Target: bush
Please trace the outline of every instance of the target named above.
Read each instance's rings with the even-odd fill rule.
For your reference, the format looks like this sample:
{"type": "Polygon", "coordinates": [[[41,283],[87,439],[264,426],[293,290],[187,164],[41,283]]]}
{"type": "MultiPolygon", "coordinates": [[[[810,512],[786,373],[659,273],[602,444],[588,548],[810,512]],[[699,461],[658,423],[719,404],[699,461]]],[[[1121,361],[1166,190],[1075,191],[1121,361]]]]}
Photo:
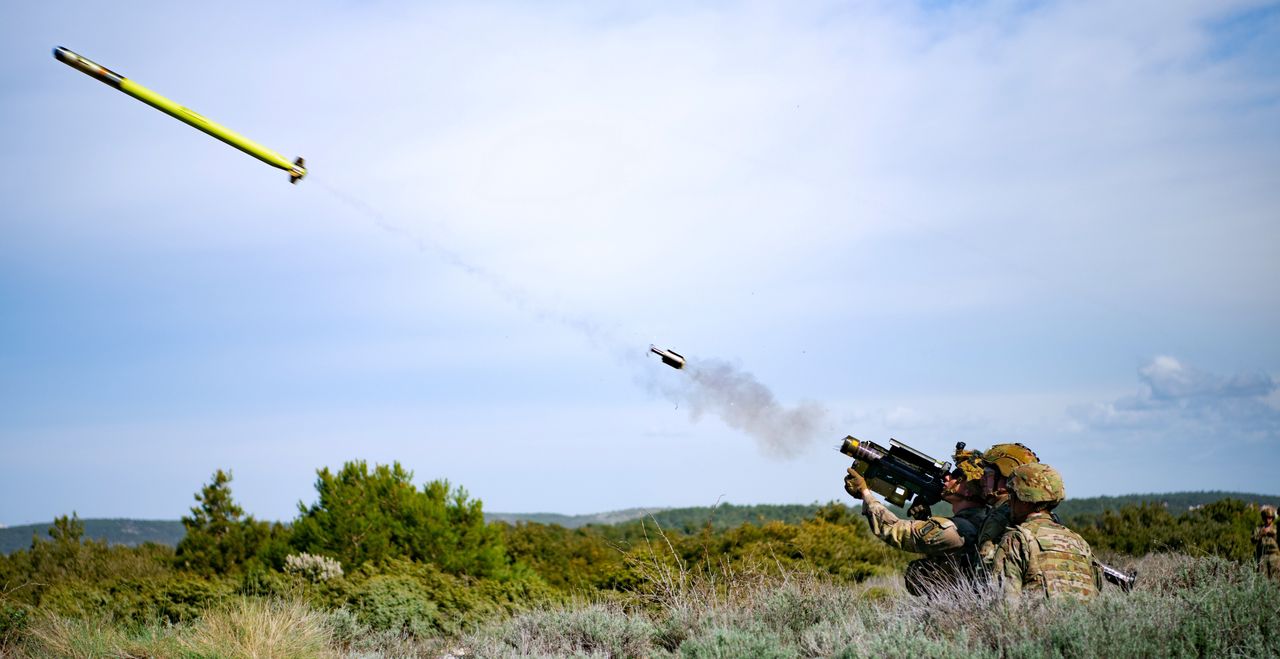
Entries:
{"type": "Polygon", "coordinates": [[[315,583],[327,581],[343,575],[341,564],[331,558],[304,553],[296,555],[289,555],[285,561],[285,572],[302,576],[315,583]]]}
{"type": "Polygon", "coordinates": [[[337,655],[330,646],[330,631],[326,617],[297,600],[247,598],[242,597],[233,599],[205,613],[183,638],[182,644],[188,652],[197,656],[262,657],[310,659],[337,655]]]}
{"type": "Polygon", "coordinates": [[[643,616],[631,615],[615,605],[590,604],[573,608],[548,610],[520,615],[481,636],[474,647],[478,655],[487,656],[518,654],[522,656],[602,655],[612,657],[641,657],[652,655],[652,644],[656,631],[653,625],[643,616]]]}
{"type": "Polygon", "coordinates": [[[346,464],[335,474],[326,468],[319,471],[316,485],[318,500],[309,507],[300,505],[300,515],[292,526],[292,544],[298,551],[335,557],[348,567],[405,559],[435,564],[448,573],[478,576],[503,576],[506,563],[500,526],[485,525],[481,501],[470,499],[464,489],[451,487],[447,481],[430,481],[419,491],[412,485],[412,474],[397,463],[376,466],[371,473],[364,460],[346,464]]]}

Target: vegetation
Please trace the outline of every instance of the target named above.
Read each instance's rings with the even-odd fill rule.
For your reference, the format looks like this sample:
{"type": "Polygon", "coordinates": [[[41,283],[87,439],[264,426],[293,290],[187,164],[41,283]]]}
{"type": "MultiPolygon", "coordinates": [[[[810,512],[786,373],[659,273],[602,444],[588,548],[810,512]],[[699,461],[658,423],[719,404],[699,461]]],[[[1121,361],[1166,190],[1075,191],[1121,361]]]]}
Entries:
{"type": "Polygon", "coordinates": [[[533,522],[486,522],[480,501],[442,480],[417,487],[403,467],[352,462],[335,471],[317,471],[317,499],[287,525],[262,522],[246,516],[231,494],[231,474],[220,470],[198,491],[177,547],[150,543],[129,547],[86,537],[86,524],[75,515],[59,518],[25,548],[0,558],[0,656],[369,656],[454,655],[765,656],[1049,656],[1106,654],[1124,656],[1280,655],[1280,636],[1255,623],[1258,612],[1280,610],[1280,589],[1253,576],[1251,534],[1258,512],[1251,503],[1228,499],[1177,514],[1151,503],[1067,518],[1116,567],[1139,570],[1138,590],[1129,597],[1115,591],[1088,605],[1054,604],[1031,611],[1009,606],[979,587],[928,604],[902,594],[897,573],[910,557],[873,539],[858,511],[840,504],[679,510],[617,524],[570,528],[533,522]]]}
{"type": "MultiPolygon", "coordinates": [[[[95,519],[86,519],[82,521],[84,528],[84,537],[101,541],[114,545],[137,546],[150,542],[174,547],[186,535],[182,522],[175,520],[95,519]]],[[[46,537],[50,522],[0,528],[0,555],[6,555],[29,547],[33,539],[46,537]]]]}

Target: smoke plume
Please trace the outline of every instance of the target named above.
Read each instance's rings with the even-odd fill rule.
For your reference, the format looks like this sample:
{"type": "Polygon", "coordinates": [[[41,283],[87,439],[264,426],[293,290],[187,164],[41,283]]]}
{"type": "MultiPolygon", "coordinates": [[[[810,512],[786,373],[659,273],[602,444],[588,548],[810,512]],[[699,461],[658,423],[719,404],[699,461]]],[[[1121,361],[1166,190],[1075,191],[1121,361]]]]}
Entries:
{"type": "Polygon", "coordinates": [[[310,180],[380,229],[409,242],[421,252],[428,253],[482,282],[509,304],[545,322],[555,323],[577,332],[597,347],[609,351],[621,362],[633,364],[643,369],[641,380],[678,404],[685,403],[694,422],[709,413],[721,418],[727,425],[754,438],[768,456],[783,458],[795,457],[808,447],[824,424],[826,411],[816,403],[804,402],[790,408],[779,403],[773,393],[750,374],[720,360],[692,360],[672,379],[668,373],[656,375],[651,360],[637,360],[635,351],[624,346],[609,329],[586,317],[551,310],[537,303],[532,295],[498,274],[480,266],[439,242],[418,236],[401,225],[389,220],[379,211],[363,201],[311,176],[310,180]]]}
{"type": "Polygon", "coordinates": [[[810,446],[825,424],[826,410],[815,402],[802,402],[791,408],[781,404],[769,388],[758,381],[755,376],[721,360],[689,360],[684,369],[675,372],[684,377],[665,379],[655,385],[659,392],[676,402],[687,405],[691,418],[696,421],[706,414],[716,415],[731,427],[752,437],[767,455],[780,458],[793,458],[810,446]]]}

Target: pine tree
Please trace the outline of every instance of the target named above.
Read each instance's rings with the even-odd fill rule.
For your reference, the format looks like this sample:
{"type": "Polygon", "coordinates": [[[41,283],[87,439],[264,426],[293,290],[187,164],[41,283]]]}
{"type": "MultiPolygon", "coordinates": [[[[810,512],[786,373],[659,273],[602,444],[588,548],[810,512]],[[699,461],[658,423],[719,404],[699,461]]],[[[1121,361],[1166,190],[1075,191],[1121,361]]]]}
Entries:
{"type": "Polygon", "coordinates": [[[233,501],[229,485],[232,478],[231,473],[218,469],[213,476],[212,481],[193,496],[199,504],[191,508],[191,515],[181,518],[187,533],[177,546],[176,557],[179,565],[188,569],[204,572],[226,573],[240,566],[260,552],[272,534],[268,524],[254,520],[252,516],[244,517],[244,510],[233,501]]]}
{"type": "Polygon", "coordinates": [[[337,558],[348,570],[368,562],[376,564],[399,558],[431,563],[450,573],[463,573],[475,576],[494,576],[503,570],[506,562],[500,529],[486,525],[480,500],[471,500],[464,489],[451,487],[447,480],[432,481],[419,490],[412,484],[412,474],[397,462],[390,465],[376,465],[372,472],[365,461],[347,462],[337,474],[326,468],[319,470],[316,485],[318,500],[310,506],[299,504],[300,515],[292,527],[293,546],[298,550],[337,558]]]}

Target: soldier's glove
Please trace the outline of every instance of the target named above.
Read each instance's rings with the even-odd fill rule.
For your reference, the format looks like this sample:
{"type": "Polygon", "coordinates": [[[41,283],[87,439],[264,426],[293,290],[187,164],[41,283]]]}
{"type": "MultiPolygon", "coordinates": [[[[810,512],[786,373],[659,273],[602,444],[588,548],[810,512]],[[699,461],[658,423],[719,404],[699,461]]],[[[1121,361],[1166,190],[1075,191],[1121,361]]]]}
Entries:
{"type": "Polygon", "coordinates": [[[857,499],[862,499],[864,491],[868,489],[865,479],[854,468],[850,467],[844,480],[844,486],[846,491],[853,497],[857,499]]]}
{"type": "Polygon", "coordinates": [[[917,501],[908,509],[908,514],[915,520],[923,521],[929,519],[932,515],[931,507],[927,504],[923,502],[917,501]]]}

